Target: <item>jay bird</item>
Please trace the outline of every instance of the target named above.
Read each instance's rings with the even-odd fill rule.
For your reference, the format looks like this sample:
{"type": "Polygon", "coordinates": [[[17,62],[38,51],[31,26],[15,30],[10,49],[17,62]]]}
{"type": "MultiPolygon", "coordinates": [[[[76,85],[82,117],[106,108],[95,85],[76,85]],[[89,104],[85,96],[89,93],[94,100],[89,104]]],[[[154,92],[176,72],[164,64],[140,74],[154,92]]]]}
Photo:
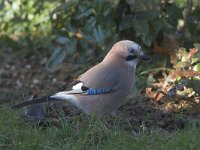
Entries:
{"type": "Polygon", "coordinates": [[[85,113],[89,115],[93,113],[100,115],[110,114],[123,104],[129,94],[131,90],[132,84],[134,83],[135,77],[136,66],[140,60],[149,60],[149,57],[143,53],[141,47],[136,43],[132,41],[126,40],[122,40],[113,45],[111,49],[107,54],[103,60],[103,61],[93,67],[81,75],[76,79],[76,84],[72,86],[70,90],[63,89],[62,91],[38,98],[32,99],[33,100],[22,102],[11,107],[14,109],[18,109],[28,105],[46,102],[59,102],[57,101],[66,102],[70,102],[81,110],[85,113]]]}

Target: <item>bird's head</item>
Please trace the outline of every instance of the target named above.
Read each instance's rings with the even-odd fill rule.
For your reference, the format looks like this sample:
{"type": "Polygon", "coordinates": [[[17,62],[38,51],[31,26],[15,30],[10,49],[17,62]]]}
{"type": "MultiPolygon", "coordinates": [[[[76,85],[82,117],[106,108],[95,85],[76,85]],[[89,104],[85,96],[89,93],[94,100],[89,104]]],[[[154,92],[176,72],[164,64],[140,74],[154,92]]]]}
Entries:
{"type": "Polygon", "coordinates": [[[145,55],[142,51],[141,47],[136,43],[132,41],[128,40],[123,40],[121,41],[120,41],[115,44],[114,44],[112,48],[108,54],[108,55],[112,55],[117,58],[119,58],[123,60],[128,64],[135,66],[136,66],[139,61],[144,60],[149,60],[150,58],[149,56],[145,55]]]}

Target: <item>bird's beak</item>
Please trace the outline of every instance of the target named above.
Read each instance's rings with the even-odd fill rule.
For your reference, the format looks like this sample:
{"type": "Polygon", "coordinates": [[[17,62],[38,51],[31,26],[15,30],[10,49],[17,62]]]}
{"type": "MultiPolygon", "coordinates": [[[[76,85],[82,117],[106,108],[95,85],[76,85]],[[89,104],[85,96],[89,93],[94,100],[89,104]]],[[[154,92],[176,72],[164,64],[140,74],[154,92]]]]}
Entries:
{"type": "Polygon", "coordinates": [[[151,57],[147,55],[143,54],[144,55],[140,55],[139,58],[139,59],[144,60],[151,60],[151,57]]]}

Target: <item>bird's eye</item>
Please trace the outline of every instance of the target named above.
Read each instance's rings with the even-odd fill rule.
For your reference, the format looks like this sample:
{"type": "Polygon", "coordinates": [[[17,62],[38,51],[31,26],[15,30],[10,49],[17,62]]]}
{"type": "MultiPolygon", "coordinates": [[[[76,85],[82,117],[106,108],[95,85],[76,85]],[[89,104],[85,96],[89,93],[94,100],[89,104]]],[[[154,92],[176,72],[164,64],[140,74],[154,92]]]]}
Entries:
{"type": "Polygon", "coordinates": [[[131,48],[129,49],[130,53],[135,53],[136,50],[133,48],[131,48]]]}

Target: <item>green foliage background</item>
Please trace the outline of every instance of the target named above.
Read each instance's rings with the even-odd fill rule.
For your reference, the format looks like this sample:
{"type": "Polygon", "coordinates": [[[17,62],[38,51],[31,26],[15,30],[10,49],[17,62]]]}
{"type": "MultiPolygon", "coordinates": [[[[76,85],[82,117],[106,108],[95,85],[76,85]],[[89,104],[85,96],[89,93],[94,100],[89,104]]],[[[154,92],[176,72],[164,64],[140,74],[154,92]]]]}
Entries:
{"type": "Polygon", "coordinates": [[[53,1],[49,0],[48,1],[42,0],[0,0],[0,43],[2,47],[3,50],[8,51],[9,51],[10,48],[15,52],[19,53],[22,57],[33,53],[39,48],[46,48],[51,47],[50,41],[52,40],[50,36],[51,36],[52,25],[51,24],[49,15],[51,10],[57,6],[58,2],[53,1]]]}
{"type": "Polygon", "coordinates": [[[163,1],[153,0],[129,0],[125,1],[119,0],[97,0],[91,1],[85,0],[57,1],[57,2],[50,0],[46,1],[42,0],[0,0],[0,33],[0,45],[13,46],[15,50],[21,50],[20,54],[23,55],[31,54],[37,50],[50,52],[51,56],[47,66],[49,70],[54,70],[58,64],[62,62],[66,55],[72,55],[75,53],[81,53],[86,55],[95,56],[103,53],[110,48],[112,44],[119,40],[126,39],[137,41],[144,47],[149,48],[161,30],[169,33],[173,33],[182,45],[189,47],[195,42],[199,42],[200,38],[199,34],[200,32],[200,8],[198,0],[193,0],[192,6],[190,12],[186,14],[189,0],[167,0],[163,1]],[[183,21],[186,26],[181,26],[183,21]]]}

